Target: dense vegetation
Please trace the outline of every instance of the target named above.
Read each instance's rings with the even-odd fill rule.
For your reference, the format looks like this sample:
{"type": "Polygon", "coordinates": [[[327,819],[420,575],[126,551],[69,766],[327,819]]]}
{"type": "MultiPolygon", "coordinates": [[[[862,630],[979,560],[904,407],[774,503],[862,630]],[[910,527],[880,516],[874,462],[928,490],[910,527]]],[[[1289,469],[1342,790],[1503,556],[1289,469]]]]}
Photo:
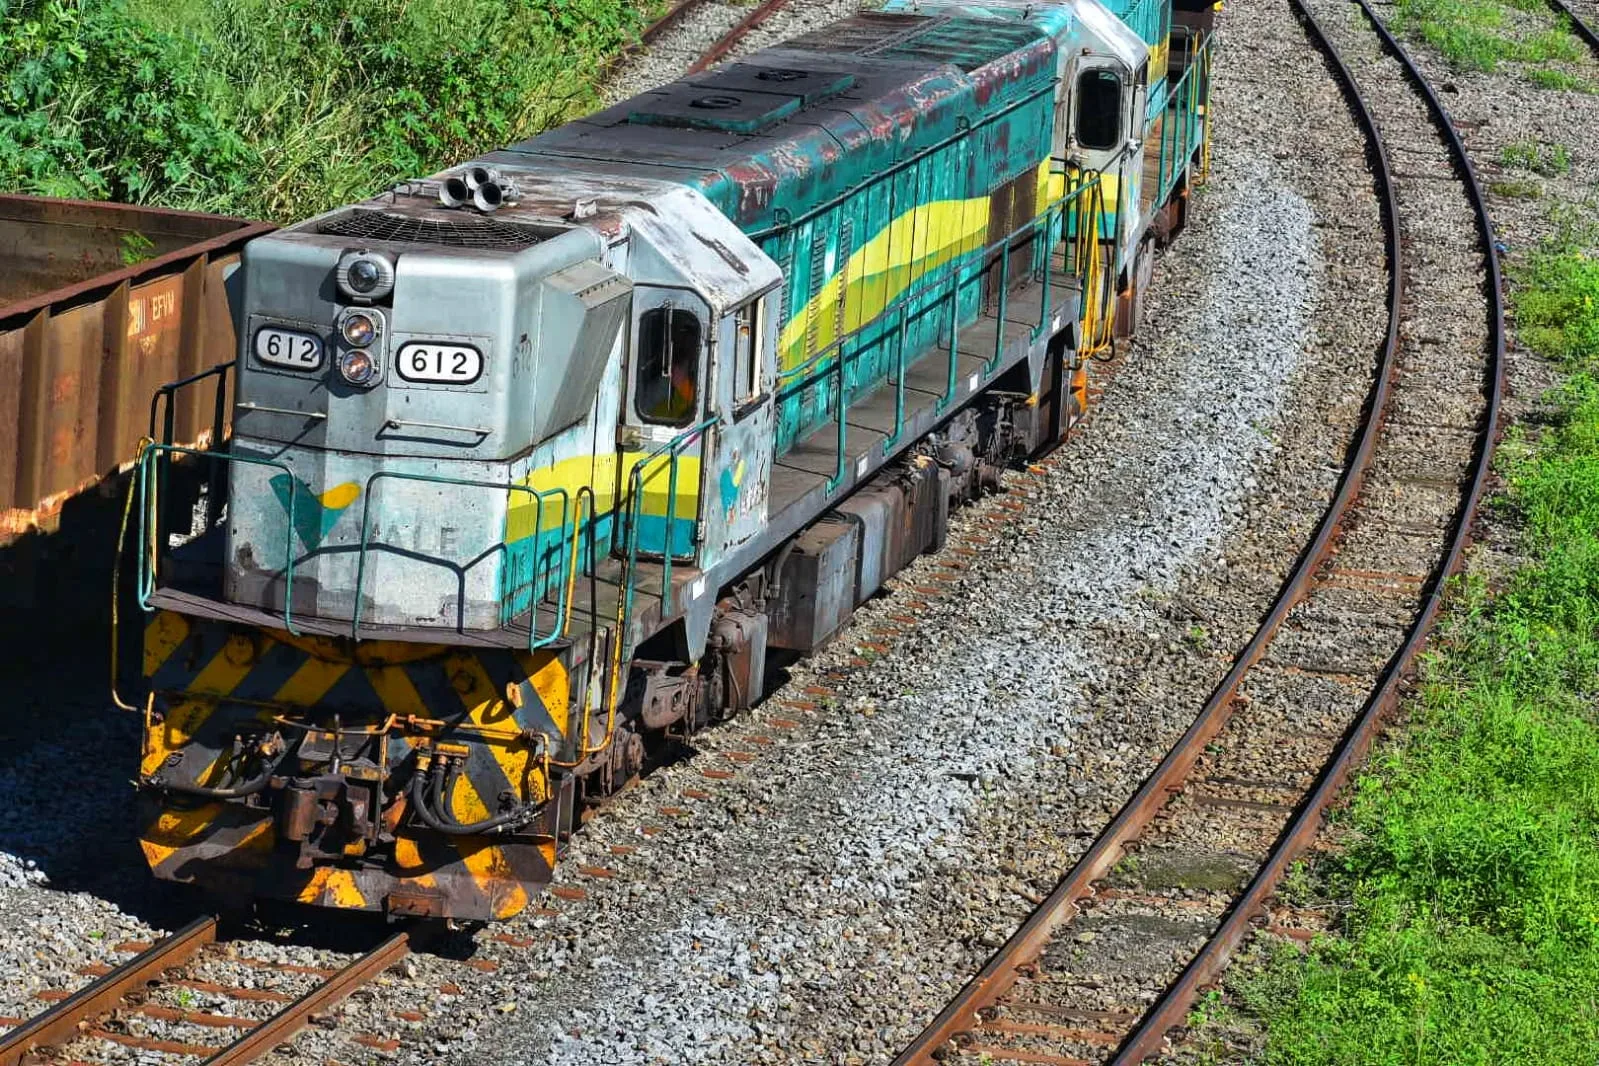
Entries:
{"type": "Polygon", "coordinates": [[[1469,1063],[1564,1064],[1599,1062],[1599,604],[1599,263],[1591,234],[1572,234],[1534,256],[1518,274],[1516,316],[1522,342],[1560,363],[1570,374],[1554,398],[1554,420],[1533,439],[1512,437],[1500,452],[1509,489],[1500,504],[1522,525],[1527,563],[1490,596],[1480,582],[1467,586],[1426,674],[1426,683],[1402,742],[1389,748],[1359,782],[1345,830],[1351,847],[1332,874],[1332,895],[1353,902],[1343,935],[1322,943],[1303,961],[1291,949],[1241,988],[1241,1005],[1268,1026],[1267,1062],[1287,1064],[1469,1063]]]}
{"type": "Polygon", "coordinates": [[[156,204],[283,220],[305,216],[530,134],[594,103],[594,81],[604,62],[638,29],[648,4],[619,0],[0,0],[0,190],[156,204]]]}

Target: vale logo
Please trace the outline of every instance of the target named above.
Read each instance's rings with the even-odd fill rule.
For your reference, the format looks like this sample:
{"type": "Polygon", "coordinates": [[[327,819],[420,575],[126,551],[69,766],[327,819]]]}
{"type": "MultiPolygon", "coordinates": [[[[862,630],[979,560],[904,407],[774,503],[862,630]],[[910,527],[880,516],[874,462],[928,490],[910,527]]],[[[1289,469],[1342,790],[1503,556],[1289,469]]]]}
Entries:
{"type": "Polygon", "coordinates": [[[317,549],[343,513],[360,495],[360,485],[352,481],[338,485],[318,494],[304,481],[287,473],[280,473],[270,478],[270,484],[280,504],[288,514],[292,525],[309,551],[317,549]]]}

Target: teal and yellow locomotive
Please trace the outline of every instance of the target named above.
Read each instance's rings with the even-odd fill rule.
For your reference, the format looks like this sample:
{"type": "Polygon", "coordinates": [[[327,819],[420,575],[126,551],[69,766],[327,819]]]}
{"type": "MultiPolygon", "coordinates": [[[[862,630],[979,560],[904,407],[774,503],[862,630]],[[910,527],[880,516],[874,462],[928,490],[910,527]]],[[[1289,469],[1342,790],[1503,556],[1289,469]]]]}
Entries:
{"type": "Polygon", "coordinates": [[[514,915],[551,877],[561,843],[590,804],[632,779],[659,748],[760,699],[769,654],[815,650],[904,562],[941,542],[949,507],[984,490],[1004,464],[1055,441],[1084,406],[1088,360],[1135,324],[1153,243],[1178,227],[1206,146],[1208,57],[1200,15],[1173,14],[1170,1],[891,0],[888,6],[661,88],[471,162],[255,240],[229,286],[237,334],[227,446],[204,451],[157,442],[141,454],[134,494],[148,697],[140,779],[142,844],[155,875],[236,896],[473,921],[514,915]]]}

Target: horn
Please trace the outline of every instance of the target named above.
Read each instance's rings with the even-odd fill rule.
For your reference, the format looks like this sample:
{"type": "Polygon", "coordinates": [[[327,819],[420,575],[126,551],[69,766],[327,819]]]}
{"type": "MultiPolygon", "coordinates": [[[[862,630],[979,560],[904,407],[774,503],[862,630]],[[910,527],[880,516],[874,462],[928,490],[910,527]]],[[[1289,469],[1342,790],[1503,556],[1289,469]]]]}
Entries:
{"type": "Polygon", "coordinates": [[[452,175],[441,184],[439,190],[439,199],[442,205],[449,208],[460,207],[473,202],[473,194],[466,181],[460,177],[452,175]]]}
{"type": "Polygon", "coordinates": [[[491,212],[499,208],[504,200],[504,191],[498,184],[491,181],[480,185],[473,191],[472,195],[474,204],[479,211],[486,213],[491,212]]]}
{"type": "Polygon", "coordinates": [[[475,191],[485,185],[493,183],[495,177],[494,172],[488,168],[480,166],[471,166],[465,172],[465,180],[467,185],[471,190],[475,191]]]}

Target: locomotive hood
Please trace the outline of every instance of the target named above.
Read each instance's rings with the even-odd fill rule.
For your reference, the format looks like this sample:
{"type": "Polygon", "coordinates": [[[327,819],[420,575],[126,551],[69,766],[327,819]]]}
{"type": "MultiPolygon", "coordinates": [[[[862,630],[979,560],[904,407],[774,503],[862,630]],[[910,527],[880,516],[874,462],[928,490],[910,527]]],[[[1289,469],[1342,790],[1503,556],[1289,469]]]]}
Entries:
{"type": "Polygon", "coordinates": [[[502,173],[518,189],[516,202],[490,214],[439,203],[441,175],[258,239],[244,250],[242,297],[236,311],[240,335],[237,431],[241,438],[355,453],[501,460],[525,452],[584,418],[595,406],[606,370],[624,339],[634,283],[690,290],[718,315],[779,283],[778,267],[697,191],[673,183],[505,166],[502,173]],[[356,262],[371,262],[378,286],[365,298],[350,287],[356,262]]]}

